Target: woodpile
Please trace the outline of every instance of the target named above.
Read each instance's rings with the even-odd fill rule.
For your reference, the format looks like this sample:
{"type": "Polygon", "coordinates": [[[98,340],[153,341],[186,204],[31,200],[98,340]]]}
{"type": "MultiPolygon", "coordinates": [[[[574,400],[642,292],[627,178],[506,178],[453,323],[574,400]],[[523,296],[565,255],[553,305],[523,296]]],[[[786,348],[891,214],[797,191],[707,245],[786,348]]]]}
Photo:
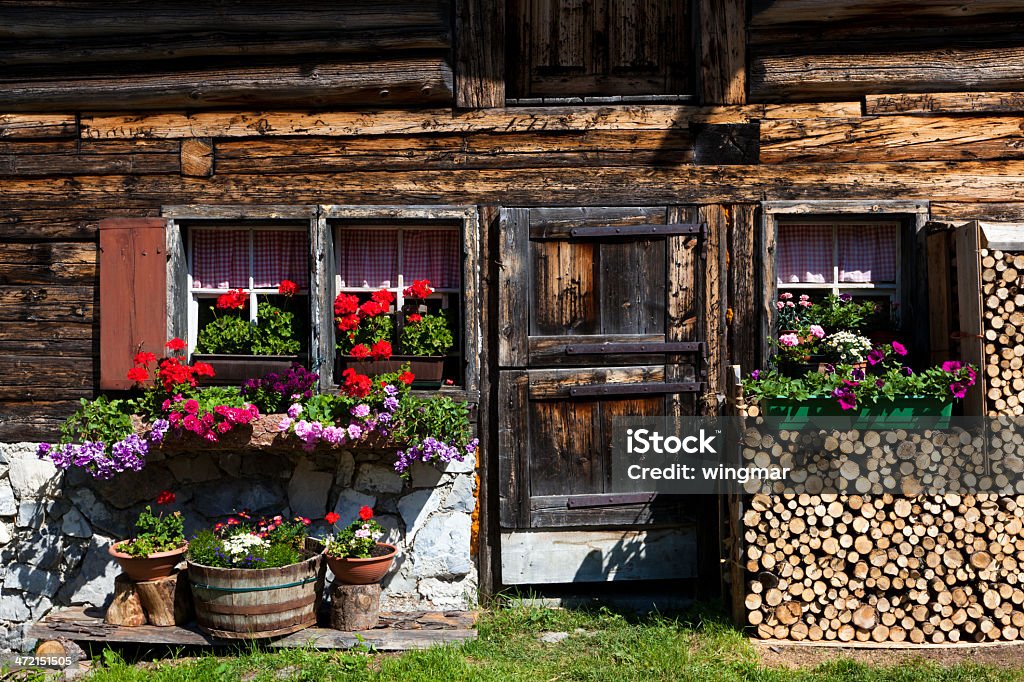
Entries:
{"type": "Polygon", "coordinates": [[[811,641],[943,643],[954,642],[1012,641],[1022,638],[1024,619],[1024,496],[969,495],[949,494],[933,496],[869,496],[802,493],[775,496],[753,495],[743,516],[746,619],[760,637],[811,641]]]}
{"type": "Polygon", "coordinates": [[[1024,254],[985,249],[980,250],[983,341],[986,411],[987,415],[1024,415],[1024,288],[1020,285],[1024,274],[1024,254]]]}

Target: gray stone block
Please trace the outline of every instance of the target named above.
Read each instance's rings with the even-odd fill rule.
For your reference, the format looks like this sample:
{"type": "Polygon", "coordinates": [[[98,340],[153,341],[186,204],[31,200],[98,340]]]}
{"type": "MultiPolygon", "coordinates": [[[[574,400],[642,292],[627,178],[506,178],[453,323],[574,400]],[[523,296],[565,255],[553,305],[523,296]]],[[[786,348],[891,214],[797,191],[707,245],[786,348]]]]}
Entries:
{"type": "Polygon", "coordinates": [[[288,499],[293,515],[298,515],[316,520],[323,518],[327,509],[328,495],[334,479],[334,474],[327,472],[314,470],[310,463],[303,461],[296,466],[288,487],[288,499]]]}
{"type": "Polygon", "coordinates": [[[340,494],[334,510],[340,517],[336,525],[339,527],[343,527],[349,524],[357,518],[359,509],[363,506],[368,506],[373,508],[376,503],[376,498],[351,489],[345,489],[340,494]]]}
{"type": "Polygon", "coordinates": [[[21,452],[10,461],[9,478],[16,497],[20,500],[32,498],[39,498],[56,489],[59,477],[59,472],[53,464],[48,461],[41,460],[33,453],[21,452]]]}
{"type": "Polygon", "coordinates": [[[15,564],[10,566],[3,583],[3,590],[20,590],[33,595],[42,595],[50,598],[56,593],[62,584],[59,574],[24,564],[15,564]]]}
{"type": "Polygon", "coordinates": [[[469,573],[473,567],[470,554],[471,518],[465,514],[442,513],[430,517],[418,532],[412,545],[413,575],[418,578],[447,578],[463,576],[469,573]]]}
{"type": "Polygon", "coordinates": [[[405,485],[403,479],[391,468],[373,464],[365,463],[357,466],[353,488],[361,491],[375,493],[400,493],[405,485]]]}

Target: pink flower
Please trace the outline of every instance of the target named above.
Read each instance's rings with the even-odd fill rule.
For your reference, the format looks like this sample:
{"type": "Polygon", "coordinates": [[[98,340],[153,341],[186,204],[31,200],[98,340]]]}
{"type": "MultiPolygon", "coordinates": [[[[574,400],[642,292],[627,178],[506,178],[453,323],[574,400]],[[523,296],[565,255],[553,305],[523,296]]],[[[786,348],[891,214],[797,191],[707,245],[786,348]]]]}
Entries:
{"type": "Polygon", "coordinates": [[[781,301],[777,301],[779,302],[776,302],[776,309],[781,310],[785,307],[785,303],[781,301]]]}
{"type": "Polygon", "coordinates": [[[898,355],[903,356],[907,356],[907,350],[905,346],[897,341],[893,341],[891,344],[893,351],[898,355]]]}
{"type": "Polygon", "coordinates": [[[795,305],[792,301],[788,301],[785,303],[786,307],[793,308],[795,307],[795,305]]]}
{"type": "Polygon", "coordinates": [[[788,292],[785,292],[780,294],[779,298],[782,300],[789,300],[793,298],[793,294],[788,292]]]}
{"type": "Polygon", "coordinates": [[[817,325],[811,325],[809,329],[810,334],[819,340],[825,336],[825,331],[821,326],[817,325]]]}
{"type": "Polygon", "coordinates": [[[780,336],[779,341],[780,345],[787,347],[794,347],[800,344],[800,340],[798,336],[792,332],[788,334],[784,334],[780,336]]]}
{"type": "Polygon", "coordinates": [[[870,351],[867,357],[868,363],[873,366],[883,361],[885,357],[885,352],[878,348],[875,348],[870,351]]]}
{"type": "Polygon", "coordinates": [[[967,388],[962,382],[953,382],[949,387],[952,394],[954,398],[961,399],[965,397],[967,388]]]}
{"type": "Polygon", "coordinates": [[[962,363],[958,361],[947,361],[942,364],[942,370],[949,373],[953,373],[958,371],[962,368],[962,363]]]}

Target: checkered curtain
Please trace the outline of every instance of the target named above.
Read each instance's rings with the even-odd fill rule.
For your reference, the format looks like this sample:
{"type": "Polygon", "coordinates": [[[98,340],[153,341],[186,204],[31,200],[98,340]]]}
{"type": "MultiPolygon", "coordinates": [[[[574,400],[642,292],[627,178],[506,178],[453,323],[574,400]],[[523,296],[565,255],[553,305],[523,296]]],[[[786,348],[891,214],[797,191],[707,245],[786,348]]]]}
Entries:
{"type": "Polygon", "coordinates": [[[782,285],[788,283],[826,283],[832,281],[833,238],[831,225],[779,225],[776,252],[777,284],[782,285]]]}
{"type": "Polygon", "coordinates": [[[198,288],[219,288],[223,289],[248,287],[248,277],[249,261],[248,254],[249,234],[247,230],[197,229],[191,231],[193,267],[193,287],[198,288]]]}
{"type": "Polygon", "coordinates": [[[895,282],[897,265],[896,260],[897,250],[898,228],[894,225],[859,225],[855,226],[838,226],[839,282],[869,282],[882,283],[895,282]]]}
{"type": "Polygon", "coordinates": [[[368,287],[397,286],[398,264],[398,233],[392,230],[345,229],[340,230],[338,272],[344,287],[368,287]]]}
{"type": "Polygon", "coordinates": [[[296,283],[300,289],[309,289],[309,247],[307,234],[303,231],[269,230],[258,230],[253,232],[253,275],[255,288],[277,288],[282,280],[287,279],[296,283]]]}
{"type": "Polygon", "coordinates": [[[461,240],[458,230],[410,230],[403,233],[403,260],[401,270],[406,282],[414,280],[427,279],[434,288],[460,288],[461,240]]]}

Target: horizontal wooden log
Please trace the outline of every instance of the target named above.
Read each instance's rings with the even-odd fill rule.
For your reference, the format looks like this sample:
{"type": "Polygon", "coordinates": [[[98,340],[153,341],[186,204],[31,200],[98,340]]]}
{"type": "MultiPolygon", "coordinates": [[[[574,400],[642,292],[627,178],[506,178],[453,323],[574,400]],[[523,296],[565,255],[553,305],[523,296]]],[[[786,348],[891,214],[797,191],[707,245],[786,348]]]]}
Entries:
{"type": "Polygon", "coordinates": [[[223,57],[252,55],[269,56],[377,55],[395,50],[444,50],[451,46],[451,33],[439,13],[437,25],[407,26],[402,23],[404,17],[395,16],[389,24],[354,31],[332,32],[319,31],[296,34],[278,33],[279,27],[270,27],[271,33],[240,35],[228,32],[210,32],[207,25],[202,32],[172,33],[155,33],[141,36],[122,33],[60,40],[42,39],[9,41],[0,48],[0,66],[9,68],[43,64],[53,65],[144,60],[148,61],[204,57],[223,57]]]}
{"type": "Polygon", "coordinates": [[[249,64],[186,70],[149,70],[142,73],[99,73],[67,74],[57,79],[42,69],[35,78],[0,76],[0,99],[8,111],[50,111],[64,109],[87,109],[97,111],[242,106],[258,103],[293,107],[434,105],[452,101],[452,71],[442,57],[383,61],[319,62],[286,66],[249,64]]]}
{"type": "Polygon", "coordinates": [[[1016,92],[948,92],[946,93],[919,93],[866,95],[865,111],[869,115],[902,114],[980,113],[1024,113],[1024,93],[1016,92]]]}
{"type": "Polygon", "coordinates": [[[878,50],[870,53],[818,54],[791,54],[775,56],[754,56],[751,61],[749,82],[751,99],[755,101],[778,101],[782,99],[804,101],[821,98],[848,97],[877,93],[932,92],[1007,89],[1018,87],[1024,75],[1024,47],[1001,47],[984,49],[949,48],[904,52],[878,50]]]}
{"type": "Polygon", "coordinates": [[[95,310],[94,300],[96,288],[83,286],[44,286],[32,287],[0,286],[0,321],[4,322],[47,321],[63,321],[80,323],[93,321],[95,310]]]}
{"type": "Polygon", "coordinates": [[[80,358],[62,358],[13,355],[0,355],[0,372],[5,378],[5,382],[11,384],[32,384],[38,386],[58,389],[64,386],[80,386],[92,383],[93,370],[92,363],[83,362],[80,358]]]}
{"type": "Polygon", "coordinates": [[[932,49],[955,45],[973,46],[992,45],[998,41],[1008,43],[1024,29],[1024,15],[1019,10],[1013,14],[990,14],[955,20],[945,17],[915,17],[912,24],[906,21],[894,21],[884,12],[856,22],[837,21],[811,24],[793,23],[776,26],[750,26],[747,31],[749,50],[758,55],[791,53],[795,44],[806,54],[818,54],[834,52],[838,49],[846,52],[869,52],[888,49],[895,44],[908,51],[932,49]]]}
{"type": "Polygon", "coordinates": [[[79,131],[75,115],[61,114],[15,114],[1,113],[0,118],[0,139],[12,140],[17,139],[57,138],[76,136],[79,131]]]}
{"type": "Polygon", "coordinates": [[[912,19],[919,19],[927,17],[941,17],[961,20],[966,18],[991,14],[1010,13],[1020,11],[1020,4],[1012,0],[980,0],[969,2],[961,0],[934,0],[926,3],[910,2],[894,2],[883,0],[848,0],[844,2],[822,3],[817,0],[754,0],[751,7],[750,27],[778,26],[792,23],[815,24],[838,22],[852,22],[858,20],[878,20],[897,21],[905,25],[912,19]]]}
{"type": "Polygon", "coordinates": [[[615,131],[595,130],[576,133],[540,133],[421,136],[416,137],[298,138],[218,142],[216,146],[215,161],[217,173],[349,172],[354,170],[487,168],[574,167],[597,166],[649,166],[688,163],[693,160],[693,143],[688,133],[683,131],[615,131]]]}
{"type": "Polygon", "coordinates": [[[862,112],[862,106],[860,101],[854,102],[837,102],[770,104],[763,105],[763,112],[760,119],[804,119],[844,117],[853,117],[860,116],[862,112]]]}
{"type": "Polygon", "coordinates": [[[91,240],[95,238],[99,220],[108,217],[153,217],[159,214],[160,209],[156,207],[145,209],[126,209],[108,206],[84,210],[80,207],[76,208],[66,207],[58,210],[36,209],[25,211],[16,206],[3,206],[0,210],[0,239],[5,241],[16,240],[58,239],[67,240],[91,240]]]}
{"type": "Polygon", "coordinates": [[[636,367],[601,368],[581,370],[571,369],[532,370],[528,374],[528,394],[531,399],[562,398],[568,397],[571,388],[586,385],[613,383],[618,384],[661,382],[665,380],[665,366],[638,366],[636,367]]]}
{"type": "Polygon", "coordinates": [[[92,358],[96,353],[95,345],[98,341],[98,331],[94,325],[89,323],[47,322],[21,320],[14,324],[0,324],[0,354],[7,355],[29,354],[39,356],[59,356],[92,358]]]}
{"type": "Polygon", "coordinates": [[[763,121],[761,125],[760,163],[837,162],[857,162],[1024,159],[1024,117],[944,117],[882,116],[842,119],[800,119],[763,121]]]}
{"type": "Polygon", "coordinates": [[[385,3],[369,3],[356,0],[315,0],[294,5],[283,4],[269,0],[229,0],[213,4],[194,0],[166,5],[133,0],[118,3],[116,13],[108,8],[67,0],[49,2],[4,0],[0,5],[0,39],[46,38],[65,41],[77,36],[117,36],[180,32],[186,34],[204,34],[213,26],[226,34],[271,34],[285,32],[305,33],[323,31],[342,33],[386,28],[397,24],[408,27],[438,28],[447,26],[448,4],[439,0],[401,0],[385,3]]]}
{"type": "Polygon", "coordinates": [[[176,173],[180,171],[179,143],[172,140],[143,140],[121,141],[117,143],[70,140],[52,142],[0,142],[0,176],[47,176],[89,174],[143,174],[176,173]]]}
{"type": "Polygon", "coordinates": [[[986,220],[1001,222],[1024,222],[1024,203],[980,203],[967,201],[961,202],[950,202],[940,201],[931,203],[931,215],[936,219],[951,221],[986,220]]]}
{"type": "MultiPolygon", "coordinates": [[[[627,105],[629,106],[524,107],[458,112],[447,110],[301,113],[290,111],[248,112],[212,112],[139,115],[86,115],[82,117],[83,139],[145,138],[302,136],[357,136],[470,133],[499,132],[503,133],[608,130],[688,130],[691,123],[741,123],[760,118],[766,109],[761,106],[734,106],[704,107],[673,105],[627,105]]],[[[816,106],[803,108],[808,115],[818,110],[816,106]]],[[[789,112],[789,117],[800,118],[795,113],[789,112]]]]}

